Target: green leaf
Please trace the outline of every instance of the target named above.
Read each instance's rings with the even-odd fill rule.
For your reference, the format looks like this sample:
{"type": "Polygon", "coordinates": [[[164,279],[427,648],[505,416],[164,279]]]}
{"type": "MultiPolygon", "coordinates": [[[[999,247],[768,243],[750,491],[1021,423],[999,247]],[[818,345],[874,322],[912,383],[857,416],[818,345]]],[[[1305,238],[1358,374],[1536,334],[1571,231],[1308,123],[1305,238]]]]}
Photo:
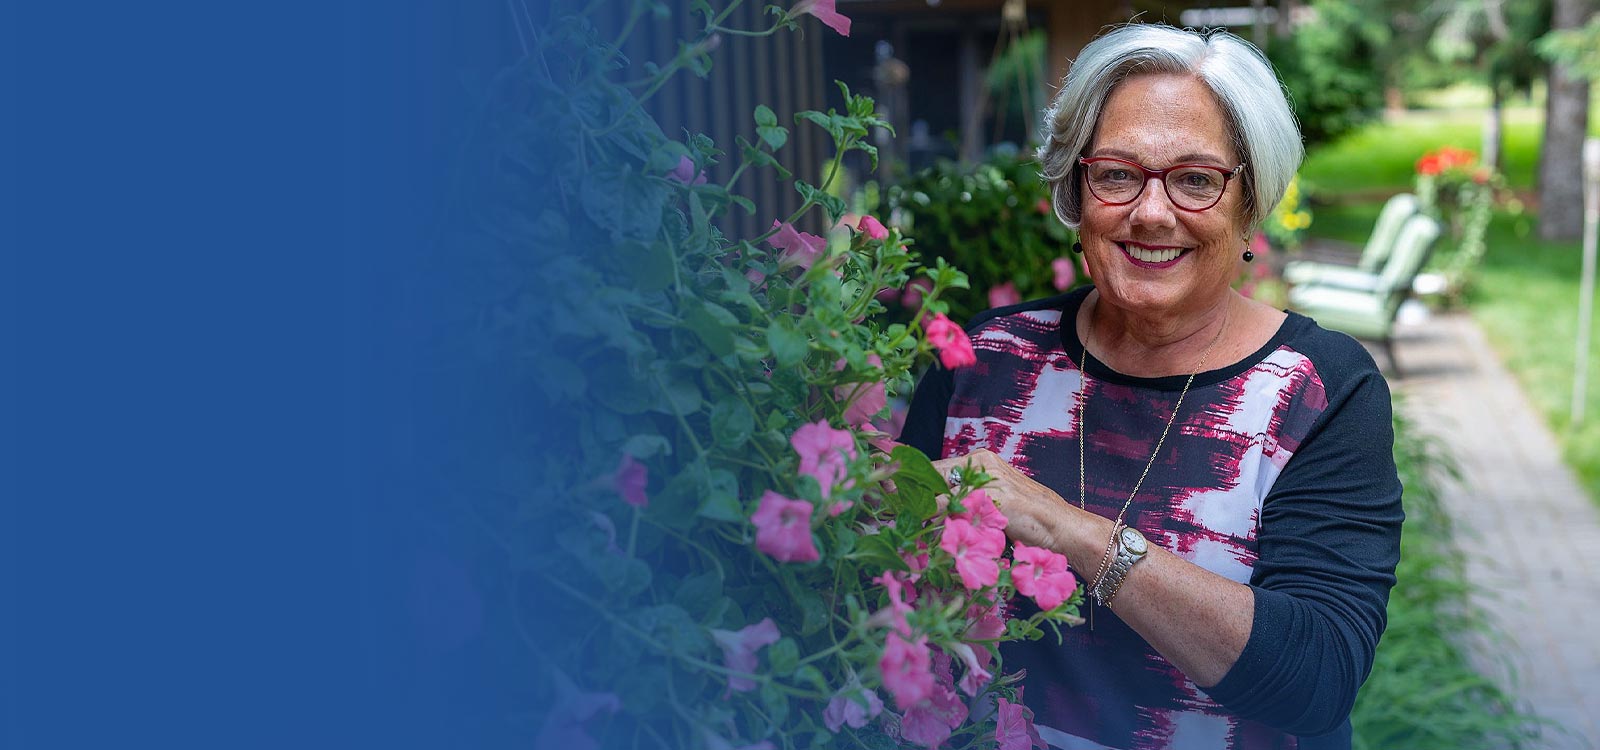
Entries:
{"type": "Polygon", "coordinates": [[[779,367],[790,367],[799,363],[805,358],[809,348],[809,340],[804,334],[796,330],[786,317],[778,317],[767,328],[767,343],[779,367]]]}
{"type": "Polygon", "coordinates": [[[794,672],[798,664],[798,646],[792,638],[785,637],[781,639],[768,650],[767,654],[770,667],[773,673],[782,676],[787,676],[794,672]]]}
{"type": "MultiPolygon", "coordinates": [[[[682,311],[682,318],[686,327],[694,333],[714,356],[720,357],[733,352],[733,337],[727,323],[709,309],[710,305],[690,297],[682,311]]],[[[719,309],[728,318],[733,317],[724,310],[719,309]]]]}
{"type": "Polygon", "coordinates": [[[647,459],[657,455],[671,455],[671,444],[665,437],[657,434],[637,434],[628,438],[622,445],[622,451],[638,459],[647,459]]]}
{"type": "Polygon", "coordinates": [[[617,257],[629,277],[633,289],[646,294],[663,290],[674,282],[674,260],[670,251],[666,248],[659,245],[649,245],[639,242],[628,241],[619,244],[616,248],[617,257]]]}
{"type": "Polygon", "coordinates": [[[755,204],[749,199],[743,196],[731,194],[729,197],[732,203],[744,209],[747,215],[754,215],[756,210],[755,204]]]}
{"type": "Polygon", "coordinates": [[[723,596],[723,578],[714,568],[703,573],[685,578],[679,585],[673,596],[673,603],[690,613],[702,613],[708,611],[716,601],[723,596]]]}
{"type": "Polygon", "coordinates": [[[789,711],[789,699],[787,694],[777,688],[774,684],[769,682],[762,685],[759,692],[761,700],[772,723],[780,726],[787,720],[789,711]]]}
{"type": "Polygon", "coordinates": [[[701,389],[693,371],[680,367],[676,367],[659,376],[661,401],[656,404],[656,409],[665,413],[680,416],[686,416],[700,410],[704,403],[701,389]]]}
{"type": "Polygon", "coordinates": [[[836,224],[847,210],[847,206],[843,200],[803,181],[795,181],[794,185],[797,191],[807,200],[822,206],[828,215],[830,225],[836,224]]]}
{"type": "Polygon", "coordinates": [[[936,496],[948,492],[948,483],[924,454],[912,447],[902,445],[894,448],[890,456],[900,467],[894,476],[894,481],[899,492],[890,496],[890,501],[898,516],[908,516],[913,523],[918,523],[932,516],[937,510],[936,496]]]}
{"type": "Polygon", "coordinates": [[[855,551],[850,557],[877,568],[910,571],[909,566],[900,555],[898,550],[880,534],[863,536],[857,543],[855,551]]]}
{"type": "Polygon", "coordinates": [[[757,105],[754,111],[754,120],[758,126],[777,126],[777,118],[774,112],[763,103],[762,105],[757,105]]]}
{"type": "Polygon", "coordinates": [[[744,519],[744,512],[738,496],[738,482],[733,473],[723,469],[712,469],[708,475],[706,491],[703,501],[696,512],[699,516],[719,521],[730,522],[737,522],[744,519]]]}
{"type": "Polygon", "coordinates": [[[801,611],[802,620],[799,631],[799,635],[808,636],[819,631],[826,625],[828,618],[828,612],[821,596],[813,589],[803,589],[796,597],[796,606],[801,611]]]}
{"type": "Polygon", "coordinates": [[[742,399],[729,398],[722,400],[713,407],[710,417],[712,433],[718,447],[736,449],[742,446],[750,439],[755,427],[754,415],[742,399]]]}
{"type": "Polygon", "coordinates": [[[811,664],[807,664],[797,668],[794,673],[795,680],[807,683],[820,693],[830,693],[833,689],[827,682],[821,671],[811,664]]]}

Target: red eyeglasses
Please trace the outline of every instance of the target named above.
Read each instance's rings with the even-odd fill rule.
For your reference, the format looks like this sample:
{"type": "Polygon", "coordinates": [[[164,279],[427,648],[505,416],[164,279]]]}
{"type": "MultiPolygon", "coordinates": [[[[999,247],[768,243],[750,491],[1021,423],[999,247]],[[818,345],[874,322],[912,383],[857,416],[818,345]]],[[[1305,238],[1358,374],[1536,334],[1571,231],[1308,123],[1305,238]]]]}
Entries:
{"type": "Polygon", "coordinates": [[[1079,164],[1085,168],[1085,179],[1092,195],[1104,204],[1115,206],[1126,205],[1139,197],[1151,178],[1160,178],[1170,199],[1175,206],[1186,211],[1197,212],[1208,210],[1219,202],[1229,181],[1241,173],[1245,165],[1241,163],[1231,170],[1209,165],[1181,164],[1163,169],[1150,169],[1131,161],[1109,157],[1079,158],[1079,164]]]}

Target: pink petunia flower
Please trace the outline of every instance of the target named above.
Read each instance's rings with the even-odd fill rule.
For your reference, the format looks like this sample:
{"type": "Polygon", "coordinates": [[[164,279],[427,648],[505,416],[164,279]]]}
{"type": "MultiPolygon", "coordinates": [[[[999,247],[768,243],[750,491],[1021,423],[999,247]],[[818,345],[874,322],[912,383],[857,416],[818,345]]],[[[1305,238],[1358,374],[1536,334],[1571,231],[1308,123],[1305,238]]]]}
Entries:
{"type": "Polygon", "coordinates": [[[949,517],[970,522],[975,528],[986,531],[998,532],[999,543],[1003,546],[1004,540],[1003,532],[1009,522],[1006,517],[998,508],[984,489],[975,489],[960,501],[967,511],[960,513],[954,513],[949,517]]]}
{"type": "Polygon", "coordinates": [[[875,626],[886,626],[908,637],[911,631],[907,617],[914,609],[911,602],[915,601],[916,594],[913,588],[900,578],[900,574],[893,571],[885,571],[873,580],[884,587],[890,604],[872,616],[868,622],[875,626]]]}
{"type": "Polygon", "coordinates": [[[757,530],[756,546],[758,550],[782,562],[815,562],[820,556],[811,534],[810,522],[815,507],[808,501],[791,499],[767,489],[763,494],[758,507],[751,519],[757,530]]]}
{"type": "Polygon", "coordinates": [[[1077,586],[1077,581],[1068,568],[1068,562],[1065,557],[1051,550],[1016,543],[1013,550],[1012,578],[1017,591],[1033,598],[1041,609],[1050,610],[1069,598],[1077,586]]]}
{"type": "Polygon", "coordinates": [[[648,472],[646,467],[635,460],[632,455],[624,453],[617,469],[612,478],[612,486],[619,496],[628,504],[637,508],[645,508],[648,504],[646,490],[648,479],[648,472]]]}
{"type": "MultiPolygon", "coordinates": [[[[724,657],[724,666],[731,670],[753,674],[758,668],[757,652],[762,648],[777,642],[781,636],[776,626],[769,617],[737,631],[714,629],[710,631],[713,639],[722,650],[724,657]]],[[[729,676],[729,690],[743,692],[755,689],[756,684],[748,678],[740,676],[729,676]]]]}
{"type": "Polygon", "coordinates": [[[967,521],[953,517],[946,522],[940,542],[940,547],[954,558],[957,571],[964,585],[971,591],[993,585],[997,582],[999,573],[998,559],[1004,550],[1004,535],[1002,531],[995,539],[993,530],[980,530],[967,521]]]}
{"type": "Polygon", "coordinates": [[[836,11],[836,0],[802,0],[789,10],[790,17],[795,17],[806,14],[813,15],[826,25],[844,37],[848,37],[850,33],[851,20],[836,11]]]}
{"type": "Polygon", "coordinates": [[[891,630],[887,636],[885,651],[879,662],[885,688],[893,695],[899,707],[904,711],[931,696],[934,688],[934,676],[931,670],[931,656],[926,637],[921,636],[909,641],[897,631],[891,630]]]}
{"type": "Polygon", "coordinates": [[[1050,201],[1045,198],[1041,198],[1035,203],[1035,208],[1037,212],[1043,215],[1048,215],[1052,213],[1052,207],[1050,201]]]}
{"type": "Polygon", "coordinates": [[[827,242],[825,238],[796,230],[791,224],[774,221],[773,226],[778,231],[766,240],[772,245],[780,250],[779,263],[780,270],[786,270],[796,267],[808,269],[820,258],[827,254],[827,242]]]}
{"type": "Polygon", "coordinates": [[[800,458],[799,473],[817,479],[823,499],[829,499],[833,490],[848,474],[849,462],[857,457],[854,438],[850,431],[832,429],[825,419],[801,427],[791,436],[791,444],[800,458]]]}
{"type": "Polygon", "coordinates": [[[1076,279],[1076,269],[1073,261],[1066,257],[1059,257],[1051,262],[1053,274],[1052,284],[1056,289],[1064,291],[1071,287],[1076,279]]]}
{"type": "Polygon", "coordinates": [[[700,185],[707,183],[707,177],[703,171],[696,171],[694,162],[688,156],[681,156],[679,161],[672,171],[668,173],[667,177],[685,185],[700,185]]]}
{"type": "Polygon", "coordinates": [[[871,215],[863,215],[858,224],[857,229],[871,239],[878,240],[882,240],[888,238],[888,233],[887,229],[881,222],[871,215]]]}
{"type": "Polygon", "coordinates": [[[1003,697],[998,698],[997,723],[995,737],[998,744],[998,750],[1029,750],[1033,747],[1048,750],[1049,745],[1043,741],[1033,723],[1033,712],[1022,703],[1023,690],[1020,686],[1017,691],[1017,703],[1012,703],[1003,697]]]}
{"type": "MultiPolygon", "coordinates": [[[[974,641],[991,641],[1000,638],[1006,631],[1003,602],[998,602],[992,607],[975,606],[968,609],[967,616],[970,624],[965,635],[967,639],[974,641]]],[[[972,646],[974,659],[973,664],[979,669],[986,669],[993,656],[986,643],[977,643],[972,646]]]]}
{"type": "Polygon", "coordinates": [[[833,733],[838,733],[842,726],[848,725],[853,728],[861,728],[871,719],[879,715],[883,709],[883,704],[875,692],[869,689],[850,688],[835,695],[829,702],[823,713],[823,721],[826,728],[833,733]],[[864,706],[849,696],[857,693],[865,702],[864,706]]]}
{"type": "Polygon", "coordinates": [[[1003,307],[1019,303],[1023,300],[1013,281],[1008,282],[991,287],[988,293],[988,300],[991,308],[1003,307]]]}
{"type": "MultiPolygon", "coordinates": [[[[835,387],[833,392],[836,400],[842,403],[849,402],[843,418],[851,425],[863,426],[888,406],[885,384],[880,380],[866,383],[851,383],[835,387]]],[[[866,360],[875,368],[882,368],[882,359],[875,353],[869,353],[866,360]]],[[[846,365],[845,360],[841,358],[835,363],[834,370],[840,372],[846,365]]]]}
{"type": "Polygon", "coordinates": [[[981,645],[976,647],[969,644],[958,642],[946,648],[962,661],[964,668],[963,675],[959,683],[961,690],[970,696],[976,696],[993,678],[986,668],[990,656],[987,647],[981,645]],[[984,653],[983,657],[977,656],[980,651],[984,653]]]}
{"type": "Polygon", "coordinates": [[[939,352],[941,362],[948,370],[975,364],[977,359],[970,341],[965,332],[942,313],[938,313],[923,326],[928,339],[939,352]]]}
{"type": "Polygon", "coordinates": [[[621,710],[621,701],[613,693],[598,693],[576,692],[565,697],[554,704],[532,746],[537,750],[599,750],[600,744],[587,734],[585,724],[602,711],[613,714],[621,710]]]}

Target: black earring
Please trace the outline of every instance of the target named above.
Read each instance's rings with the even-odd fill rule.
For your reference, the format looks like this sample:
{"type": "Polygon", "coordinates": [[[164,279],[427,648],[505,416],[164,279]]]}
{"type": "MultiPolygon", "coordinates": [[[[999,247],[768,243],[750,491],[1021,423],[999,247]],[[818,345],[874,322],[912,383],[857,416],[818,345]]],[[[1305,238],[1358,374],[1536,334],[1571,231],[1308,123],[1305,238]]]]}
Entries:
{"type": "Polygon", "coordinates": [[[1242,254],[1243,261],[1247,263],[1251,262],[1255,258],[1255,254],[1251,250],[1247,249],[1242,254]]]}
{"type": "Polygon", "coordinates": [[[1075,241],[1073,244],[1071,249],[1073,253],[1080,254],[1084,251],[1080,242],[1075,241]]]}

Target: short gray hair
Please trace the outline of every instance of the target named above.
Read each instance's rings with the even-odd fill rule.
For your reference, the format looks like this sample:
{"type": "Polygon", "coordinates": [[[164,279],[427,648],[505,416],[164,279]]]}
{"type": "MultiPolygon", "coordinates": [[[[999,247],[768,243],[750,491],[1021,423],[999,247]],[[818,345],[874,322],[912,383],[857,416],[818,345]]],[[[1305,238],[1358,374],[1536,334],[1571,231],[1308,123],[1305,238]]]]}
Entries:
{"type": "Polygon", "coordinates": [[[1262,52],[1241,38],[1223,31],[1198,32],[1156,24],[1131,24],[1120,26],[1089,43],[1073,63],[1061,89],[1045,115],[1046,140],[1037,153],[1043,177],[1050,186],[1055,214],[1069,227],[1078,228],[1082,215],[1082,188],[1076,177],[1077,162],[1092,138],[1106,99],[1116,86],[1132,75],[1152,73],[1193,74],[1213,92],[1223,109],[1234,146],[1246,165],[1241,180],[1247,214],[1252,226],[1261,223],[1282,198],[1304,156],[1301,135],[1282,86],[1262,52]]]}

